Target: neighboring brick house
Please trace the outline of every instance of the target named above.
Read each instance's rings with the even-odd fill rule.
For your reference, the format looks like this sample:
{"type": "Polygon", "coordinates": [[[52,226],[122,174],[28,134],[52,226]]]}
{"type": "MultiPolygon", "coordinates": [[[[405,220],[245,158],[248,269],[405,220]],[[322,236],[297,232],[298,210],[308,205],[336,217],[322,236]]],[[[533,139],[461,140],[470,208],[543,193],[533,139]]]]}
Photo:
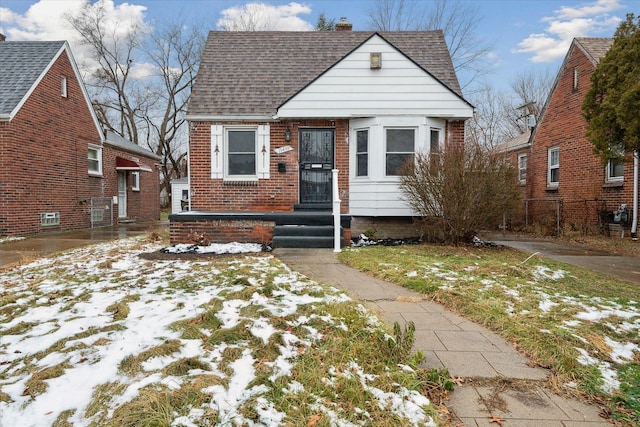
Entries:
{"type": "MultiPolygon", "coordinates": [[[[518,172],[518,178],[523,200],[527,199],[527,169],[531,146],[531,127],[527,131],[503,143],[496,147],[496,151],[503,154],[506,158],[508,162],[516,167],[518,172]]],[[[524,205],[514,213],[508,220],[507,226],[512,229],[522,229],[525,225],[525,208],[524,205]]]]}
{"type": "Polygon", "coordinates": [[[32,42],[28,41],[12,42],[0,37],[0,134],[0,237],[87,228],[94,224],[110,224],[119,218],[110,207],[114,199],[120,207],[121,219],[144,221],[159,219],[159,178],[155,163],[159,160],[155,154],[117,136],[104,134],[98,121],[67,42],[63,41],[32,42]]]}
{"type": "Polygon", "coordinates": [[[572,43],[557,76],[540,118],[538,126],[534,130],[527,162],[527,219],[530,224],[546,224],[547,231],[558,233],[562,231],[598,232],[607,231],[607,223],[613,221],[614,214],[622,204],[632,207],[633,179],[633,162],[610,161],[605,165],[600,158],[594,154],[592,145],[585,136],[586,124],[581,107],[585,96],[591,85],[590,78],[600,60],[612,45],[614,39],[604,38],[575,38],[572,43]]]}
{"type": "Polygon", "coordinates": [[[190,123],[189,174],[191,211],[170,216],[172,242],[186,241],[206,232],[213,241],[256,241],[281,246],[330,246],[331,236],[321,242],[320,235],[330,229],[333,194],[332,169],[339,170],[337,183],[345,240],[353,233],[375,230],[379,236],[407,237],[417,233],[412,226],[412,211],[403,200],[399,187],[398,167],[417,152],[424,152],[464,140],[464,121],[473,115],[473,107],[463,99],[442,31],[404,32],[352,32],[347,25],[347,31],[287,32],[209,32],[187,114],[190,123]]]}

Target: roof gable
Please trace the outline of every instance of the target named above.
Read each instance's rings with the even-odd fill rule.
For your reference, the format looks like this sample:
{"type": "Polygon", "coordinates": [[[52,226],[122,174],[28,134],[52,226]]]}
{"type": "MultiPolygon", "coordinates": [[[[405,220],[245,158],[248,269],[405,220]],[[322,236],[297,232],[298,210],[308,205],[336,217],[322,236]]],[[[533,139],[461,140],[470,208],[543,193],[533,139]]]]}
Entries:
{"type": "Polygon", "coordinates": [[[597,65],[600,59],[606,54],[613,44],[614,38],[576,38],[574,41],[575,46],[581,49],[584,53],[594,65],[597,65]]]}
{"type": "Polygon", "coordinates": [[[390,114],[414,115],[437,117],[470,117],[472,113],[472,106],[410,58],[377,33],[375,33],[356,48],[284,103],[278,110],[278,117],[349,117],[360,117],[390,114]],[[381,69],[372,69],[370,65],[370,56],[373,52],[381,54],[381,69]]]}
{"type": "Polygon", "coordinates": [[[81,89],[85,102],[102,141],[103,135],[100,124],[69,46],[66,41],[5,41],[0,43],[0,120],[11,120],[17,113],[43,78],[62,54],[66,53],[73,69],[74,75],[81,89]]]}
{"type": "MultiPolygon", "coordinates": [[[[187,113],[192,117],[257,116],[270,117],[275,115],[278,107],[321,75],[372,36],[374,32],[346,32],[324,31],[302,32],[239,32],[211,31],[202,56],[199,70],[187,113]]],[[[460,97],[461,93],[442,31],[421,31],[417,32],[384,32],[379,34],[404,54],[460,97]]]]}
{"type": "Polygon", "coordinates": [[[62,52],[65,45],[65,41],[37,42],[6,42],[0,42],[0,115],[9,117],[13,116],[62,52]]]}

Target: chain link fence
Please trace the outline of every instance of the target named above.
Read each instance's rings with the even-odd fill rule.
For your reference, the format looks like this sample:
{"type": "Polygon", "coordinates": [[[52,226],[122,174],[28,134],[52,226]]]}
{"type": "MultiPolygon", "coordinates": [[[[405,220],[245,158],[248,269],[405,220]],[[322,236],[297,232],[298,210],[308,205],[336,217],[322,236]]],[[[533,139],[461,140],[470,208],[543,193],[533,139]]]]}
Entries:
{"type": "Polygon", "coordinates": [[[90,212],[91,224],[91,228],[109,226],[113,225],[113,198],[95,197],[91,199],[90,212]]]}

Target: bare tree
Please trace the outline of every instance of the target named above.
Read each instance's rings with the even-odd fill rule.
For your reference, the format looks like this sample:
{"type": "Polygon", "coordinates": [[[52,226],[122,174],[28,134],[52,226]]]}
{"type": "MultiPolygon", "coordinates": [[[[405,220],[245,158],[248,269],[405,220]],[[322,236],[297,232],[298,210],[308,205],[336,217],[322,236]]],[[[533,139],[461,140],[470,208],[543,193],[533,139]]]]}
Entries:
{"type": "Polygon", "coordinates": [[[255,3],[248,3],[240,7],[233,8],[227,11],[227,15],[218,21],[218,25],[221,30],[230,31],[269,31],[276,28],[277,22],[273,22],[273,18],[268,12],[268,6],[260,2],[255,3]]]}
{"type": "MultiPolygon", "coordinates": [[[[124,29],[120,23],[109,22],[106,11],[100,2],[91,6],[88,2],[79,14],[66,18],[80,36],[83,45],[90,48],[94,64],[85,64],[84,70],[88,75],[85,80],[99,119],[104,127],[161,156],[161,189],[165,195],[170,193],[170,180],[186,174],[183,159],[186,154],[187,133],[184,118],[188,101],[195,78],[205,37],[198,26],[188,27],[181,22],[160,25],[154,30],[139,23],[124,29]]],[[[162,202],[165,206],[168,202],[165,197],[162,202]]]]}
{"type": "Polygon", "coordinates": [[[457,146],[449,146],[442,153],[417,155],[414,163],[406,164],[400,179],[400,185],[404,198],[419,218],[426,237],[431,240],[440,240],[450,244],[470,242],[476,233],[487,227],[494,228],[502,221],[503,215],[508,215],[520,205],[521,196],[515,168],[500,157],[478,145],[468,144],[457,146]]]}
{"type": "Polygon", "coordinates": [[[539,121],[544,105],[551,90],[554,80],[554,75],[547,71],[543,73],[524,72],[517,75],[511,83],[512,95],[508,98],[502,97],[503,102],[502,109],[509,125],[517,134],[526,132],[528,124],[527,117],[532,116],[536,121],[539,121]]]}
{"type": "Polygon", "coordinates": [[[456,72],[463,77],[460,84],[464,90],[480,76],[488,73],[490,69],[488,54],[492,48],[491,44],[478,37],[477,32],[481,14],[480,9],[475,3],[466,1],[438,0],[434,2],[422,2],[418,0],[375,0],[368,12],[369,24],[372,29],[383,31],[416,30],[432,30],[441,29],[444,34],[456,72]],[[429,9],[425,8],[425,4],[431,5],[429,9]]]}

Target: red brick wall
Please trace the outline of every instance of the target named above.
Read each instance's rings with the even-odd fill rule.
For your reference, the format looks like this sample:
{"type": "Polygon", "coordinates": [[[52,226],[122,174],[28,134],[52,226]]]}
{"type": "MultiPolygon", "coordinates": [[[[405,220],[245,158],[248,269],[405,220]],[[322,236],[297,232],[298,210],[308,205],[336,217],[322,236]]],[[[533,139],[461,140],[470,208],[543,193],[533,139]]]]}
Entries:
{"type": "MultiPolygon", "coordinates": [[[[298,132],[299,128],[329,127],[335,129],[335,166],[340,171],[338,181],[343,213],[348,212],[348,146],[347,141],[349,125],[348,120],[299,120],[270,123],[270,179],[260,179],[256,185],[241,185],[225,183],[220,179],[211,179],[211,128],[212,122],[193,122],[190,137],[190,154],[191,206],[192,210],[208,212],[249,211],[292,211],[295,203],[299,203],[298,150],[298,132]],[[294,150],[279,154],[275,153],[274,149],[290,145],[294,150]],[[278,172],[278,165],[281,161],[286,163],[286,172],[278,172]],[[291,130],[291,140],[286,142],[284,136],[287,128],[291,130]]],[[[224,125],[247,125],[260,123],[224,123],[224,125]]]]}
{"type": "MultiPolygon", "coordinates": [[[[527,197],[537,199],[560,199],[562,203],[562,226],[566,229],[579,229],[585,231],[597,231],[599,209],[616,210],[622,202],[631,205],[633,183],[632,179],[633,167],[631,163],[625,164],[624,184],[606,184],[605,168],[599,157],[593,154],[592,145],[585,137],[586,122],[582,116],[581,105],[585,95],[590,86],[590,77],[595,67],[579,48],[573,47],[560,72],[557,83],[544,116],[539,124],[528,161],[527,197]],[[557,146],[560,150],[560,175],[558,188],[547,187],[548,149],[557,146]],[[579,76],[577,88],[573,88],[574,78],[574,70],[577,66],[579,76]]],[[[530,215],[535,220],[535,205],[540,203],[534,202],[530,215]]]]}
{"type": "Polygon", "coordinates": [[[89,207],[87,201],[97,185],[88,179],[87,144],[100,144],[100,137],[67,55],[63,52],[11,122],[0,123],[0,212],[0,235],[17,235],[84,227],[89,227],[89,207]],[[40,215],[44,212],[60,212],[60,226],[41,227],[40,215]],[[68,98],[61,97],[61,75],[67,76],[68,98]]]}
{"type": "MultiPolygon", "coordinates": [[[[0,122],[0,236],[23,235],[90,227],[90,201],[92,197],[111,197],[117,194],[117,183],[115,169],[115,150],[106,145],[103,149],[103,177],[93,177],[88,174],[87,150],[89,144],[101,145],[101,138],[67,55],[64,51],[13,119],[9,122],[0,122]],[[59,212],[61,225],[42,227],[41,222],[41,212],[59,212]],[[67,98],[61,96],[61,75],[67,77],[67,98]]],[[[151,173],[141,172],[141,191],[129,198],[131,211],[135,217],[146,220],[159,219],[159,200],[157,170],[151,173]]],[[[148,165],[154,165],[153,160],[145,159],[148,165]]]]}
{"type": "MultiPolygon", "coordinates": [[[[105,143],[103,150],[103,178],[96,179],[100,181],[99,188],[94,189],[96,195],[103,197],[112,197],[118,195],[118,186],[116,166],[116,156],[140,162],[151,168],[153,172],[139,171],[140,191],[132,191],[132,175],[130,171],[126,171],[127,181],[127,218],[140,222],[159,220],[160,216],[159,171],[157,166],[158,160],[135,153],[131,153],[105,143]]],[[[117,206],[114,205],[114,224],[118,219],[117,206]]]]}
{"type": "Polygon", "coordinates": [[[183,222],[175,221],[171,222],[170,235],[170,241],[173,243],[197,243],[194,237],[205,236],[212,243],[227,243],[231,242],[252,243],[261,243],[266,244],[272,242],[275,223],[270,221],[240,220],[207,220],[205,221],[187,221],[183,222]]]}

